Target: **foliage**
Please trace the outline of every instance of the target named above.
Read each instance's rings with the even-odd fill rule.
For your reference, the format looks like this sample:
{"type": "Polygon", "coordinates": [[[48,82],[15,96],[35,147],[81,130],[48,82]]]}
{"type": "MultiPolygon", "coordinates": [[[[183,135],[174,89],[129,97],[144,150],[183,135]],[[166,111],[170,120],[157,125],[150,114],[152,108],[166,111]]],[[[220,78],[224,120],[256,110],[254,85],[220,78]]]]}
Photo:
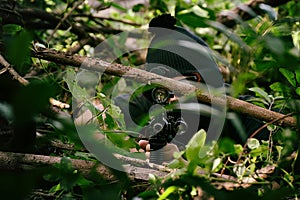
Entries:
{"type": "MultiPolygon", "coordinates": [[[[270,136],[269,140],[263,141],[250,137],[246,144],[238,144],[227,138],[207,144],[205,131],[200,130],[187,145],[185,150],[174,154],[174,160],[167,166],[175,170],[165,178],[149,175],[150,188],[135,192],[128,184],[128,177],[122,173],[111,170],[120,181],[111,183],[103,177],[87,178],[74,169],[67,157],[96,160],[90,154],[81,151],[83,147],[71,117],[75,115],[66,108],[57,113],[49,108],[48,99],[52,97],[66,103],[72,104],[72,96],[86,101],[85,110],[92,113],[91,121],[95,120],[99,125],[101,133],[105,138],[107,151],[131,156],[130,150],[134,148],[139,149],[130,131],[126,130],[123,117],[119,109],[111,100],[111,88],[117,88],[119,93],[126,92],[121,86],[135,84],[117,77],[102,75],[100,84],[96,85],[94,98],[90,98],[89,90],[83,87],[79,79],[74,78],[78,70],[61,64],[37,59],[30,56],[32,44],[44,46],[72,54],[77,53],[84,56],[90,56],[94,53],[96,45],[110,36],[125,30],[131,30],[146,25],[152,17],[165,13],[171,13],[177,17],[179,25],[184,26],[202,37],[212,49],[219,65],[226,73],[224,79],[232,85],[232,96],[237,96],[241,94],[254,96],[247,101],[265,108],[287,114],[293,113],[299,122],[300,100],[300,72],[299,68],[300,44],[299,11],[300,5],[299,1],[290,1],[276,8],[261,3],[259,11],[246,8],[246,12],[254,17],[246,22],[239,15],[231,14],[231,18],[239,23],[234,28],[229,28],[218,22],[218,15],[221,11],[236,8],[237,4],[247,1],[193,0],[151,0],[147,3],[137,3],[128,9],[121,1],[72,1],[52,0],[36,1],[22,0],[15,5],[9,1],[0,1],[6,8],[0,7],[0,47],[1,53],[19,74],[30,82],[29,86],[22,86],[12,79],[9,73],[0,74],[1,91],[7,91],[1,99],[0,109],[3,116],[9,119],[9,124],[18,123],[24,125],[33,122],[43,137],[37,139],[29,148],[12,146],[8,150],[26,152],[36,152],[63,157],[60,164],[46,169],[31,170],[27,173],[23,173],[19,183],[17,175],[1,173],[0,190],[14,198],[38,198],[34,191],[41,189],[52,195],[53,199],[95,199],[101,196],[105,199],[131,198],[154,199],[192,199],[198,197],[204,199],[212,198],[221,199],[247,198],[252,199],[274,199],[299,197],[299,138],[297,130],[269,124],[270,136]],[[60,149],[50,144],[54,139],[67,144],[75,144],[72,150],[60,149]],[[22,17],[23,8],[32,8],[31,12],[39,17],[22,17]],[[105,16],[95,16],[97,12],[104,12],[109,9],[110,13],[105,16]],[[7,21],[4,14],[11,14],[16,21],[7,21]],[[269,169],[273,172],[258,177],[259,172],[269,169]],[[100,100],[103,110],[96,106],[95,100],[100,100]],[[15,187],[22,188],[19,195],[14,193],[15,187]],[[45,14],[39,16],[39,11],[45,14]],[[11,12],[5,13],[11,8],[11,12]]],[[[115,61],[125,65],[137,66],[144,62],[142,56],[135,52],[129,52],[115,61]]],[[[111,40],[110,44],[116,52],[123,47],[130,36],[126,35],[118,40],[118,46],[111,40]]],[[[21,140],[30,136],[24,133],[21,140]]]]}

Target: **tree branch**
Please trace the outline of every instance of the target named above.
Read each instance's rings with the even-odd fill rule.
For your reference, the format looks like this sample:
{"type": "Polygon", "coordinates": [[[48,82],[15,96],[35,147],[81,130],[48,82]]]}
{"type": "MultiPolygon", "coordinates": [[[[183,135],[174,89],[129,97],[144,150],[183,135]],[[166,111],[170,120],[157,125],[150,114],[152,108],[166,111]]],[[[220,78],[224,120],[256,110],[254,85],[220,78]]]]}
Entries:
{"type": "Polygon", "coordinates": [[[276,7],[285,4],[291,0],[252,0],[247,3],[243,4],[242,4],[235,8],[231,10],[222,11],[221,13],[217,15],[217,21],[221,23],[230,28],[234,27],[238,22],[232,17],[232,15],[236,15],[240,17],[243,21],[249,20],[255,17],[264,13],[264,11],[259,8],[260,3],[261,4],[266,4],[272,7],[276,7]],[[251,11],[255,11],[252,15],[251,11]]]}
{"type": "Polygon", "coordinates": [[[15,79],[23,85],[28,85],[29,82],[18,74],[12,67],[4,58],[0,53],[0,64],[4,66],[4,71],[2,73],[6,71],[7,70],[13,77],[15,79]]]}
{"type": "MultiPolygon", "coordinates": [[[[50,156],[30,154],[17,153],[7,152],[0,152],[0,170],[8,170],[12,171],[17,170],[25,170],[29,168],[34,168],[42,166],[52,166],[55,164],[59,164],[62,158],[57,156],[50,156]]],[[[109,168],[102,164],[91,161],[76,159],[70,159],[74,168],[80,171],[85,177],[89,177],[92,170],[94,170],[108,180],[117,180],[117,179],[110,170],[109,168]]],[[[148,180],[150,173],[158,176],[163,177],[169,173],[153,169],[137,167],[132,165],[125,165],[124,168],[127,173],[128,173],[129,177],[133,178],[137,180],[148,180]]]]}
{"type": "Polygon", "coordinates": [[[229,109],[242,114],[251,116],[258,119],[269,122],[274,120],[275,124],[279,125],[292,127],[296,127],[296,120],[292,117],[284,117],[283,114],[268,110],[250,103],[230,97],[222,98],[203,93],[194,86],[155,74],[139,69],[121,65],[113,63],[109,63],[99,59],[85,57],[77,55],[69,55],[65,53],[50,49],[38,47],[32,52],[32,56],[38,58],[58,63],[100,72],[121,77],[128,79],[134,80],[141,83],[147,84],[151,83],[152,84],[168,85],[171,90],[182,95],[188,95],[196,93],[198,100],[204,103],[209,103],[213,102],[219,105],[223,105],[227,104],[229,109]],[[278,121],[275,119],[280,119],[278,121]]]}

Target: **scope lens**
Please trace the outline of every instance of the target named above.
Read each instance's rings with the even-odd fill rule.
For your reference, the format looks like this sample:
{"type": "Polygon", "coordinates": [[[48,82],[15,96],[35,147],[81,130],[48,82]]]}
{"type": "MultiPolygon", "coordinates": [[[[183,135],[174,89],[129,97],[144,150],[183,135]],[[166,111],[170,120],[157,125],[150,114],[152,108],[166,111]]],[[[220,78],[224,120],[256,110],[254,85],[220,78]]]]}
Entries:
{"type": "Polygon", "coordinates": [[[160,104],[162,103],[166,103],[169,98],[169,94],[168,90],[167,90],[163,88],[155,88],[152,92],[152,97],[155,101],[155,102],[160,104]]]}

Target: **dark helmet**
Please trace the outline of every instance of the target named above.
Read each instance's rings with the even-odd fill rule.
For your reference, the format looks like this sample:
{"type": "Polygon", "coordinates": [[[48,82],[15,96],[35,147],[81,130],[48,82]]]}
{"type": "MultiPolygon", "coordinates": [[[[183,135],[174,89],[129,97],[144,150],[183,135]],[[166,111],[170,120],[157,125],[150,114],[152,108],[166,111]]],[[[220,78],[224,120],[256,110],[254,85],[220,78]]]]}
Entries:
{"type": "Polygon", "coordinates": [[[203,82],[216,87],[222,87],[221,75],[218,75],[219,71],[217,65],[213,59],[208,45],[199,37],[187,30],[181,27],[175,25],[177,20],[169,14],[164,14],[155,18],[150,21],[148,31],[154,34],[154,36],[149,46],[146,61],[146,70],[149,71],[172,78],[178,76],[184,76],[199,73],[204,78],[203,82]],[[162,73],[164,67],[166,67],[167,71],[162,73]],[[215,80],[216,76],[220,80],[215,80]]]}

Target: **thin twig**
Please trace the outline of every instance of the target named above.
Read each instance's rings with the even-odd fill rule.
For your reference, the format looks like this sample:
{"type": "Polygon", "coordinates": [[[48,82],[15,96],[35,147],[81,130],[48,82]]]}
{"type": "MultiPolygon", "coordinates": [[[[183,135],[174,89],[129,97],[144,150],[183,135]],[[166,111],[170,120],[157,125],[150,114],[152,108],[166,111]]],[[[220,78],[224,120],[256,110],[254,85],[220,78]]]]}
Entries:
{"type": "Polygon", "coordinates": [[[71,14],[76,8],[84,2],[84,0],[81,0],[79,1],[73,5],[73,6],[67,14],[65,15],[64,16],[57,25],[47,40],[47,42],[48,44],[50,40],[51,40],[58,29],[62,24],[71,14]]]}
{"type": "MultiPolygon", "coordinates": [[[[251,137],[252,138],[262,130],[268,126],[285,118],[290,116],[294,114],[295,113],[291,113],[287,114],[271,121],[266,123],[262,126],[252,133],[248,139],[248,141],[251,137]]],[[[246,141],[243,147],[243,150],[240,154],[237,160],[237,162],[238,164],[243,154],[245,149],[246,149],[247,143],[246,141]]]]}
{"type": "Polygon", "coordinates": [[[29,82],[18,74],[12,67],[4,58],[0,53],[0,64],[4,66],[5,70],[2,71],[3,74],[6,71],[8,71],[13,77],[15,79],[18,81],[23,85],[28,85],[29,83],[29,82]]]}
{"type": "Polygon", "coordinates": [[[266,123],[255,131],[255,132],[252,133],[248,139],[252,138],[265,128],[270,125],[281,120],[294,114],[293,112],[288,114],[287,114],[279,118],[278,118],[266,123]]]}

